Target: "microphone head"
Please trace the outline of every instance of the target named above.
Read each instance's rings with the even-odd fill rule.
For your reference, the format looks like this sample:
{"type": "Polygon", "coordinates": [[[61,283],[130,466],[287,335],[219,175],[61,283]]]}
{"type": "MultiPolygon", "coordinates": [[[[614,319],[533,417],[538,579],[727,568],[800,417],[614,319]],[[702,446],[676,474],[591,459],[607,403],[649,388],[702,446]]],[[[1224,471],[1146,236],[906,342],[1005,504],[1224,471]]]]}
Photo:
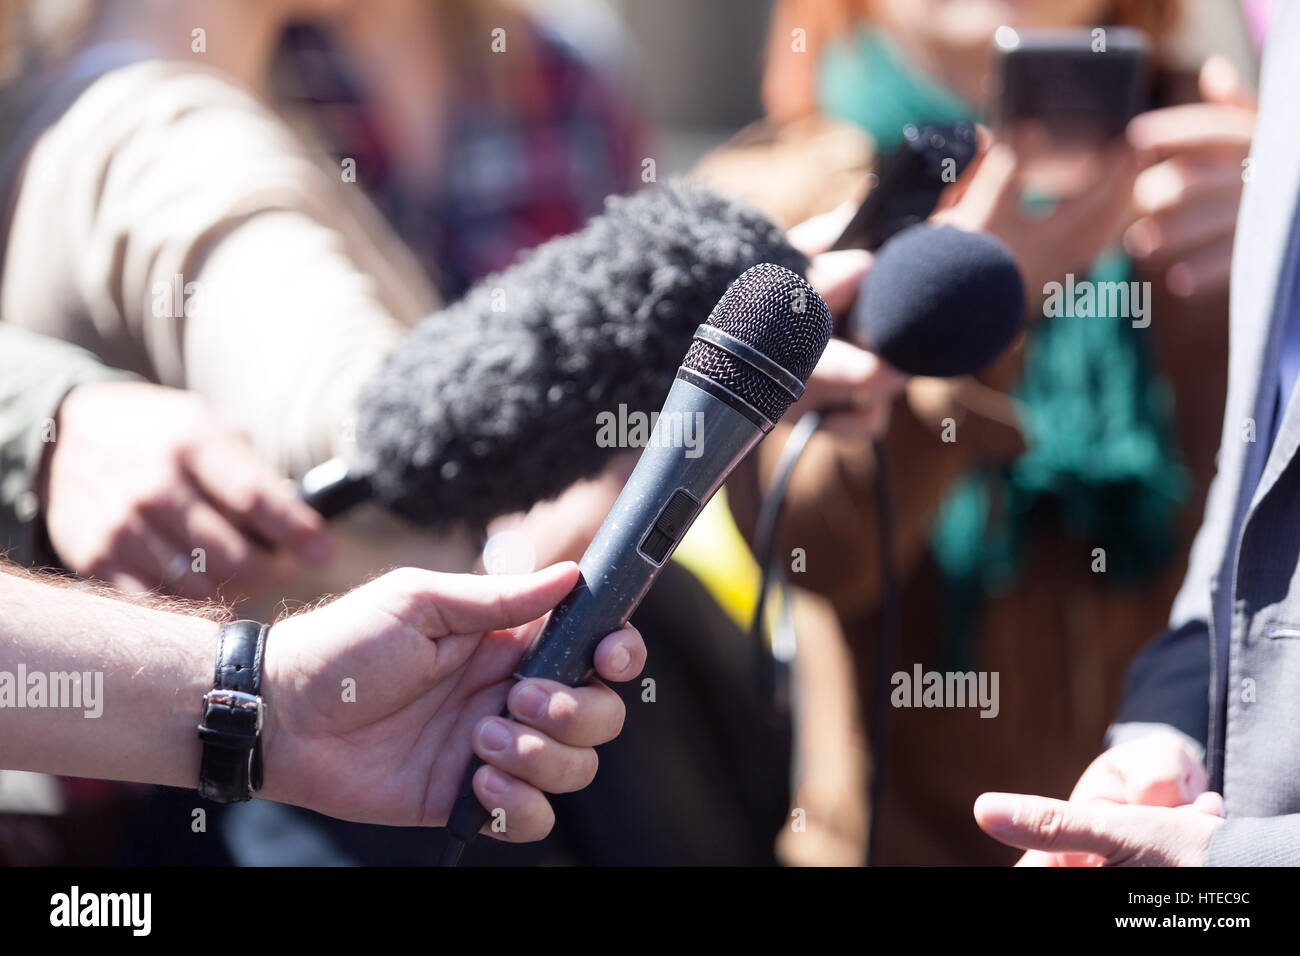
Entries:
{"type": "Polygon", "coordinates": [[[880,248],[852,314],[852,338],[868,345],[899,371],[915,375],[947,377],[974,373],[988,364],[1014,340],[1021,328],[1025,310],[1025,295],[1019,270],[1007,247],[991,235],[922,223],[902,231],[880,248]]]}
{"type": "MultiPolygon", "coordinates": [[[[817,363],[833,331],[833,319],[824,301],[803,277],[777,264],[764,263],[750,267],[731,284],[713,309],[706,323],[760,354],[796,380],[799,392],[817,363]]],[[[790,391],[793,381],[783,387],[776,377],[745,358],[712,341],[696,338],[688,350],[681,368],[697,373],[741,398],[773,423],[780,419],[798,395],[790,391]]]]}

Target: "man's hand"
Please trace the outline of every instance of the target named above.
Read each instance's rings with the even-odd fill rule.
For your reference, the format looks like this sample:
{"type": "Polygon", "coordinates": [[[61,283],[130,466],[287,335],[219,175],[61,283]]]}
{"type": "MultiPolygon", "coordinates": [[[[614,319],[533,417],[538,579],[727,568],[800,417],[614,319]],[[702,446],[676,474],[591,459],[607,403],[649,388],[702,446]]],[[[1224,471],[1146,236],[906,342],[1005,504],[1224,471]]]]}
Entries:
{"type": "Polygon", "coordinates": [[[1214,831],[1222,822],[1222,798],[1216,793],[1203,793],[1191,805],[1172,808],[1119,805],[1106,800],[1064,801],[1038,796],[985,792],[974,802],[974,817],[981,828],[992,837],[1011,846],[1054,854],[1087,854],[1105,866],[1204,866],[1214,831]]]}
{"type": "MultiPolygon", "coordinates": [[[[555,816],[542,792],[571,792],[589,785],[598,767],[594,747],[617,736],[625,710],[619,696],[599,681],[577,689],[540,679],[515,683],[512,674],[545,615],[573,588],[579,576],[575,564],[559,564],[528,575],[476,576],[403,569],[366,584],[329,605],[276,624],[268,637],[264,681],[268,715],[264,736],[266,784],[262,795],[347,819],[393,825],[444,825],[473,751],[487,763],[474,777],[475,792],[487,809],[504,811],[505,832],[491,835],[514,842],[540,839],[549,832],[555,816]],[[514,722],[497,716],[507,702],[514,722]]],[[[606,636],[594,655],[597,673],[609,680],[629,680],[639,673],[647,653],[639,634],[630,628],[606,636]]]]}
{"type": "MultiPolygon", "coordinates": [[[[1182,737],[1168,731],[1158,730],[1115,746],[1095,758],[1078,780],[1069,798],[1071,802],[1102,800],[1113,803],[1161,807],[1178,807],[1191,804],[1208,790],[1208,774],[1199,757],[1182,737]]],[[[1101,862],[1098,858],[1085,854],[1056,853],[1052,854],[1030,851],[1017,864],[1023,866],[1096,866],[1101,862]]]]}
{"type": "Polygon", "coordinates": [[[50,443],[37,485],[49,538],[60,559],[71,570],[133,592],[159,590],[193,599],[239,598],[288,575],[296,561],[323,562],[332,550],[320,517],[292,493],[285,480],[263,464],[243,436],[223,422],[203,400],[192,393],[141,383],[108,382],[82,385],[68,393],[57,413],[55,439],[50,443]]]}

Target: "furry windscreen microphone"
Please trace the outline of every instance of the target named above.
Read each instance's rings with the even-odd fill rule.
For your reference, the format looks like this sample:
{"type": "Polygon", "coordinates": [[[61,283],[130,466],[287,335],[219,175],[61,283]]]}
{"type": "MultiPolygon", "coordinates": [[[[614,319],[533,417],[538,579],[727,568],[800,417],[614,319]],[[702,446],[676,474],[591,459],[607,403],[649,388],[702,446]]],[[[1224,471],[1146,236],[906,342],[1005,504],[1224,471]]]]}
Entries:
{"type": "Polygon", "coordinates": [[[736,277],[753,265],[768,261],[802,274],[808,261],[787,242],[781,230],[755,211],[689,182],[675,180],[627,198],[609,198],[604,212],[577,233],[546,242],[512,268],[481,281],[465,298],[422,322],[392,354],[359,397],[357,430],[360,464],[375,500],[413,521],[429,527],[462,521],[478,524],[556,496],[575,482],[598,474],[617,449],[597,445],[599,413],[653,412],[662,405],[692,335],[736,277]]]}
{"type": "Polygon", "coordinates": [[[852,338],[871,347],[896,369],[914,375],[947,377],[974,373],[988,364],[1012,342],[1020,330],[1025,312],[1025,297],[1019,269],[1005,245],[988,234],[922,224],[902,231],[880,248],[852,314],[852,338]]]}

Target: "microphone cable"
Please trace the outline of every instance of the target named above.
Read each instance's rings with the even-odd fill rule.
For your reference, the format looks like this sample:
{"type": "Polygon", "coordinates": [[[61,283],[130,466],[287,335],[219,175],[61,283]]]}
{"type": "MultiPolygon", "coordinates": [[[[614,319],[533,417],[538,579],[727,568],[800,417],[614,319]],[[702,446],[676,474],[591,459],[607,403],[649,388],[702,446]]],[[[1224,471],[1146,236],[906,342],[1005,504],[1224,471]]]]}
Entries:
{"type": "MultiPolygon", "coordinates": [[[[778,528],[793,470],[823,421],[824,412],[814,410],[803,414],[789,434],[760,505],[755,530],[755,555],[760,567],[760,584],[750,630],[757,662],[761,699],[771,702],[770,716],[776,721],[791,713],[790,669],[796,644],[786,577],[773,560],[778,528]],[[767,593],[775,586],[781,601],[781,617],[769,648],[765,623],[767,593]]],[[[893,498],[883,439],[871,441],[876,462],[875,498],[880,556],[880,589],[879,628],[868,740],[871,748],[872,776],[869,788],[870,816],[865,864],[870,867],[878,856],[880,810],[884,789],[889,724],[888,689],[900,639],[900,597],[895,560],[893,498]]]]}
{"type": "Polygon", "coordinates": [[[777,533],[789,483],[796,465],[823,420],[823,412],[814,409],[801,416],[789,434],[775,468],[771,484],[761,499],[755,527],[755,556],[761,572],[759,586],[750,626],[750,632],[759,684],[759,700],[770,704],[769,717],[776,723],[791,714],[790,665],[795,651],[795,638],[786,577],[783,571],[778,571],[773,560],[777,533]],[[781,622],[770,646],[766,636],[766,620],[767,597],[774,584],[779,593],[781,622]]]}

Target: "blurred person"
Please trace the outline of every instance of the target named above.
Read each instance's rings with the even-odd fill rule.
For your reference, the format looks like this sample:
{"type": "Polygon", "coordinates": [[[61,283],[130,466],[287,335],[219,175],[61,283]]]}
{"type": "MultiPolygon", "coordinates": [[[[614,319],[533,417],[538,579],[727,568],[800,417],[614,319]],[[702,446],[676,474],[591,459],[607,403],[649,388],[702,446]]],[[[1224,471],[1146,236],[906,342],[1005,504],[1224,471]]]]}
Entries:
{"type": "MultiPolygon", "coordinates": [[[[136,376],[102,365],[88,351],[0,322],[0,554],[23,566],[59,566],[132,592],[169,591],[191,599],[238,601],[289,579],[297,562],[319,563],[329,557],[331,542],[318,517],[227,423],[196,393],[145,383],[136,376]]],[[[15,847],[47,846],[46,861],[99,862],[111,857],[127,808],[140,794],[131,788],[93,780],[22,777],[0,769],[0,814],[13,814],[0,830],[0,858],[27,857],[15,847]],[[71,845],[57,833],[94,832],[100,839],[71,845]]]]}
{"type": "MultiPolygon", "coordinates": [[[[317,155],[264,103],[265,67],[277,32],[288,17],[330,13],[326,8],[301,3],[215,4],[186,0],[148,6],[105,0],[92,8],[85,35],[64,58],[30,65],[27,81],[6,96],[10,128],[22,135],[10,139],[8,193],[17,193],[6,246],[0,302],[6,320],[80,344],[102,361],[145,379],[201,393],[278,471],[294,474],[346,448],[352,393],[405,328],[438,303],[417,264],[339,169],[330,174],[316,165],[317,155]]],[[[455,569],[469,566],[476,550],[471,533],[433,541],[373,509],[334,526],[339,558],[317,575],[263,593],[263,599],[302,598],[345,587],[370,568],[412,563],[455,569]]],[[[286,829],[277,823],[264,835],[252,825],[234,827],[268,852],[286,829]]],[[[673,617],[685,631],[706,630],[715,619],[673,617]]],[[[56,409],[26,407],[26,421],[53,419],[56,409]]],[[[404,848],[420,848],[400,833],[404,848]]]]}
{"type": "Polygon", "coordinates": [[[974,804],[975,821],[993,838],[1026,851],[1020,865],[1273,865],[1300,865],[1300,747],[1297,740],[1297,574],[1297,448],[1300,444],[1300,410],[1294,393],[1300,362],[1300,141],[1293,119],[1293,96],[1300,79],[1300,9],[1278,9],[1270,25],[1262,74],[1260,124],[1250,151],[1252,174],[1245,189],[1233,259],[1229,388],[1216,474],[1183,585],[1173,605],[1167,627],[1134,661],[1107,743],[1109,748],[1084,769],[1067,802],[1023,793],[986,792],[974,804]]]}
{"type": "MultiPolygon", "coordinates": [[[[1036,314],[1047,282],[1077,271],[1093,281],[1150,281],[1154,292],[1149,329],[1134,328],[1128,317],[1051,320],[1034,315],[1023,344],[978,376],[951,381],[915,378],[895,407],[885,443],[894,498],[903,637],[896,668],[1000,674],[1000,712],[989,721],[974,708],[893,709],[877,863],[942,864],[1008,861],[970,822],[969,804],[982,789],[1064,792],[1103,736],[1127,662],[1154,628],[1177,587],[1194,519],[1214,468],[1210,425],[1222,412],[1227,266],[1254,110],[1251,97],[1226,62],[1212,58],[1195,79],[1164,66],[1153,82],[1156,107],[1131,122],[1125,140],[1097,158],[1092,188],[1037,212],[1022,206],[1020,176],[1028,158],[997,142],[947,195],[935,219],[999,235],[1017,258],[1036,314]],[[1096,572],[1096,548],[1103,548],[1105,573],[1096,572]]],[[[788,0],[774,9],[764,93],[769,118],[702,162],[701,175],[790,223],[834,207],[860,192],[874,154],[896,145],[906,122],[981,118],[992,64],[991,38],[998,25],[1055,27],[1118,24],[1139,27],[1161,54],[1178,13],[1177,3],[956,3],[951,0],[814,4],[788,0]],[[794,29],[806,30],[808,53],[791,51],[794,29]]],[[[776,553],[805,548],[808,569],[794,581],[831,598],[855,657],[860,700],[872,700],[880,570],[874,503],[876,456],[861,440],[816,435],[791,481],[776,553]]],[[[780,426],[728,486],[734,514],[748,535],[789,426],[780,426]]]]}
{"type": "Polygon", "coordinates": [[[347,157],[356,163],[357,180],[449,298],[460,296],[475,280],[509,266],[521,251],[581,227],[611,195],[639,189],[647,140],[628,84],[571,40],[541,12],[508,0],[384,0],[351,9],[328,22],[296,24],[285,32],[273,74],[276,97],[326,145],[335,165],[347,157]],[[499,30],[507,56],[492,41],[499,30]]]}
{"type": "MultiPolygon", "coordinates": [[[[299,3],[215,4],[192,0],[153,4],[145,16],[138,5],[106,0],[91,7],[84,36],[66,55],[30,65],[27,81],[5,98],[10,129],[19,131],[5,157],[16,201],[9,229],[0,299],[6,319],[87,347],[100,360],[151,380],[200,392],[277,468],[292,475],[347,446],[351,397],[377,361],[414,320],[434,307],[436,298],[415,263],[356,190],[315,165],[316,152],[293,135],[263,97],[269,49],[287,17],[329,13],[325,8],[299,3]]],[[[475,551],[472,533],[432,541],[371,508],[337,526],[339,558],[321,573],[263,596],[303,598],[343,586],[367,569],[405,562],[452,568],[469,567],[475,551]]],[[[53,407],[25,409],[26,421],[52,419],[53,407]]]]}
{"type": "MultiPolygon", "coordinates": [[[[8,208],[0,299],[2,320],[87,349],[98,361],[153,383],[198,393],[278,473],[294,476],[351,445],[352,400],[358,388],[407,328],[440,303],[421,269],[364,198],[317,165],[315,152],[290,130],[264,99],[266,72],[279,30],[291,16],[331,11],[332,5],[301,1],[213,3],[208,0],[106,1],[65,7],[80,18],[62,22],[47,43],[31,38],[37,18],[18,19],[29,39],[23,73],[0,97],[8,137],[0,183],[8,208]]],[[[471,532],[435,536],[412,529],[375,507],[364,507],[334,525],[336,559],[303,567],[291,581],[261,589],[250,608],[346,588],[366,573],[398,563],[465,571],[474,559],[471,532]]],[[[56,418],[56,396],[38,392],[13,414],[38,422],[56,418]]],[[[35,490],[41,459],[9,462],[7,482],[35,490]]],[[[167,589],[186,593],[187,582],[177,579],[167,589]]]]}
{"type": "MultiPolygon", "coordinates": [[[[262,783],[243,781],[259,798],[301,805],[350,819],[395,825],[438,826],[445,822],[472,753],[486,761],[474,777],[475,792],[486,805],[504,810],[504,830],[484,828],[499,840],[534,841],[549,832],[554,817],[542,791],[563,792],[585,788],[597,771],[594,747],[616,737],[625,717],[622,702],[600,681],[576,689],[545,680],[513,681],[511,675],[546,615],[579,579],[576,566],[564,563],[524,576],[451,575],[414,569],[392,571],[319,608],[276,622],[260,639],[253,692],[264,708],[258,736],[262,783]],[[349,678],[360,691],[351,699],[339,691],[349,678]],[[498,716],[507,705],[514,722],[498,716]]],[[[221,646],[230,614],[223,608],[123,599],[0,566],[0,767],[194,787],[201,777],[196,717],[209,722],[204,696],[214,689],[214,662],[230,665],[221,646]]],[[[612,681],[635,678],[645,658],[645,646],[634,629],[609,634],[595,650],[596,672],[612,681]]],[[[214,771],[209,785],[228,788],[214,771]]]]}
{"type": "MultiPolygon", "coordinates": [[[[77,528],[79,552],[59,554],[78,572],[104,571],[115,583],[186,594],[216,578],[212,568],[179,567],[179,554],[192,555],[203,509],[175,508],[185,483],[159,488],[172,450],[228,448],[246,434],[256,453],[281,474],[294,475],[349,447],[354,392],[408,327],[440,304],[423,271],[364,198],[318,165],[316,151],[292,132],[265,99],[266,72],[278,33],[289,17],[331,12],[335,5],[281,0],[271,3],[186,1],[139,3],[105,0],[63,5],[62,11],[10,3],[5,10],[20,72],[0,97],[6,150],[0,156],[0,191],[7,214],[0,305],[4,322],[60,338],[134,377],[200,395],[228,425],[204,414],[177,417],[183,403],[158,390],[115,431],[158,437],[152,454],[124,469],[121,457],[90,489],[66,486],[59,474],[74,474],[76,441],[61,442],[48,470],[42,445],[20,440],[23,455],[5,461],[5,494],[23,502],[28,525],[54,522],[96,493],[141,491],[146,507],[185,528],[185,539],[162,557],[166,574],[139,567],[132,551],[151,544],[147,526],[134,535],[114,534],[117,517],[130,512],[134,502],[119,499],[95,523],[77,528]],[[41,492],[72,496],[66,503],[41,499],[41,492]]],[[[435,536],[412,530],[380,509],[363,507],[332,525],[337,558],[280,582],[260,573],[246,613],[266,612],[282,599],[303,600],[347,588],[374,570],[404,564],[465,571],[476,553],[472,531],[435,536]]],[[[18,392],[0,432],[19,434],[86,405],[46,388],[18,392]]],[[[203,454],[203,472],[219,468],[232,489],[241,469],[238,453],[225,462],[203,454]]],[[[257,551],[247,551],[243,575],[256,570],[257,551]]]]}
{"type": "MultiPolygon", "coordinates": [[[[316,164],[317,154],[266,103],[267,68],[277,35],[288,19],[333,13],[327,0],[215,3],[210,0],[156,0],[147,8],[120,0],[68,4],[81,18],[45,43],[29,43],[22,79],[4,90],[0,123],[11,134],[0,173],[0,193],[12,198],[0,284],[2,320],[79,345],[103,363],[153,382],[198,392],[277,470],[294,477],[352,444],[352,401],[360,385],[411,324],[435,308],[439,298],[415,260],[353,184],[316,164]]],[[[265,598],[306,597],[348,585],[359,573],[400,562],[466,570],[476,558],[476,528],[435,537],[410,529],[378,508],[361,506],[354,516],[334,522],[338,559],[265,598]]],[[[55,418],[49,403],[22,409],[29,422],[55,418]]],[[[19,478],[30,491],[41,462],[28,458],[19,478]]]]}
{"type": "Polygon", "coordinates": [[[260,461],[243,436],[231,428],[195,393],[144,383],[135,376],[104,366],[83,349],[0,323],[0,509],[0,549],[19,565],[57,565],[130,591],[167,590],[195,600],[238,599],[287,576],[296,560],[320,563],[329,557],[330,541],[320,516],[300,501],[283,479],[260,461]],[[50,418],[32,418],[28,409],[53,409],[50,418]],[[199,564],[205,573],[189,574],[199,564]]]}
{"type": "MultiPolygon", "coordinates": [[[[607,193],[639,187],[644,145],[631,98],[615,78],[593,66],[527,4],[393,1],[367,6],[322,28],[300,26],[288,32],[275,75],[278,97],[306,107],[303,116],[337,161],[350,156],[357,164],[359,182],[449,295],[481,275],[508,265],[520,249],[582,224],[607,193]],[[448,42],[452,37],[485,36],[499,26],[515,54],[503,59],[486,46],[448,42]]],[[[562,820],[557,832],[584,849],[588,861],[617,864],[771,862],[771,830],[783,819],[786,763],[767,736],[746,730],[754,721],[728,721],[673,694],[674,703],[650,708],[606,754],[612,769],[588,793],[556,804],[562,820]],[[726,774],[718,774],[719,754],[697,745],[688,752],[662,743],[676,726],[709,723],[720,751],[747,755],[726,774]],[[711,802],[717,814],[623,816],[617,812],[639,790],[641,806],[711,802]],[[748,810],[730,808],[731,792],[764,795],[744,798],[748,810]]],[[[636,617],[658,650],[659,678],[749,685],[743,615],[752,607],[751,558],[720,501],[711,504],[636,617]],[[703,656],[681,644],[698,645],[697,623],[715,653],[703,656]],[[711,595],[730,613],[709,606],[711,595]],[[726,595],[744,594],[727,607],[726,595]]],[[[635,457],[523,516],[507,516],[494,524],[512,545],[544,560],[578,560],[622,486],[635,457]]],[[[876,394],[889,375],[873,357],[841,342],[834,345],[810,387],[806,406],[846,403],[854,395],[876,394]]],[[[819,262],[818,287],[839,310],[869,257],[853,252],[819,262]]],[[[399,848],[368,846],[337,823],[320,821],[352,858],[362,862],[413,848],[409,838],[399,848]]],[[[834,417],[845,428],[881,428],[887,402],[860,402],[860,413],[834,417]]],[[[266,821],[257,840],[258,860],[272,834],[284,834],[287,810],[257,808],[266,821]]],[[[734,708],[755,706],[747,694],[739,694],[734,708]]],[[[823,676],[821,702],[833,700],[823,676]]],[[[805,661],[818,653],[807,640],[805,661]]],[[[642,703],[629,688],[628,704],[642,703]]]]}

